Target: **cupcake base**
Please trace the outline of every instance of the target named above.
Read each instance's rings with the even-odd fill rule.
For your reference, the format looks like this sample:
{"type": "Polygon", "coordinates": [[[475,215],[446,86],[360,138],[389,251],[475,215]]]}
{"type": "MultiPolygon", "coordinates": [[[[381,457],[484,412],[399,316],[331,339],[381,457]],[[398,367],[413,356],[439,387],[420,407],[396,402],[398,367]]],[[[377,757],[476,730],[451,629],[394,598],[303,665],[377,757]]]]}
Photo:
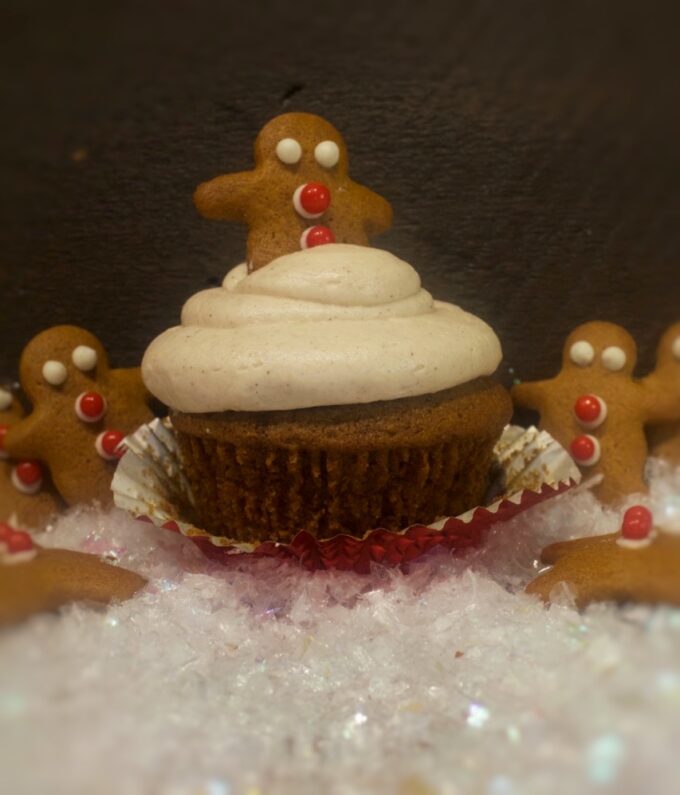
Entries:
{"type": "Polygon", "coordinates": [[[397,530],[415,523],[428,523],[441,516],[457,515],[481,502],[486,492],[495,443],[513,411],[507,391],[489,378],[480,378],[458,387],[430,395],[366,404],[264,412],[227,412],[216,414],[172,414],[172,421],[178,436],[185,474],[194,494],[197,519],[209,533],[246,541],[270,539],[288,542],[302,529],[321,539],[344,533],[361,536],[370,528],[397,530]]]}

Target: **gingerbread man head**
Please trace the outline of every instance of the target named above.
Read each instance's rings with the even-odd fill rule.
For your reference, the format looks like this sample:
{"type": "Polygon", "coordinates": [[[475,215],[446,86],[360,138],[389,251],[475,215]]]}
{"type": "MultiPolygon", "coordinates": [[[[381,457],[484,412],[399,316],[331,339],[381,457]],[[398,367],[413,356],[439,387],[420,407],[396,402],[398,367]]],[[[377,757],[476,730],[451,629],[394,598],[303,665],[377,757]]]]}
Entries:
{"type": "Polygon", "coordinates": [[[20,380],[26,396],[33,405],[62,395],[71,398],[91,389],[96,382],[99,374],[107,373],[109,369],[108,357],[100,341],[88,331],[72,326],[62,326],[46,330],[32,339],[24,349],[20,363],[20,380]]]}
{"type": "Polygon", "coordinates": [[[617,377],[623,380],[631,378],[637,361],[637,346],[630,334],[624,328],[612,323],[597,321],[583,324],[569,334],[563,350],[563,370],[586,371],[597,376],[617,377]]]}
{"type": "Polygon", "coordinates": [[[304,113],[288,113],[274,118],[263,127],[257,136],[254,145],[254,156],[256,167],[266,167],[278,170],[284,176],[290,176],[296,172],[315,177],[322,181],[329,175],[346,177],[348,170],[348,161],[347,150],[343,137],[331,123],[316,115],[304,113]]]}
{"type": "Polygon", "coordinates": [[[69,505],[97,500],[103,504],[111,502],[110,484],[115,464],[123,451],[121,443],[125,436],[153,417],[148,405],[150,397],[141,380],[139,369],[111,370],[102,344],[89,332],[73,326],[60,326],[43,331],[27,345],[21,357],[20,374],[22,386],[33,407],[32,414],[9,429],[6,438],[6,451],[15,458],[36,459],[47,463],[57,490],[69,505]]]}
{"type": "Polygon", "coordinates": [[[656,368],[657,372],[667,374],[669,381],[675,381],[680,399],[680,321],[669,327],[662,336],[657,347],[657,353],[656,368]]]}
{"type": "Polygon", "coordinates": [[[247,261],[249,270],[254,270],[283,255],[319,245],[337,243],[368,245],[369,238],[389,228],[392,216],[390,206],[383,198],[349,179],[347,150],[342,136],[329,122],[315,115],[303,113],[288,113],[272,119],[258,134],[254,148],[255,170],[221,176],[200,185],[193,196],[200,214],[212,219],[239,221],[248,224],[247,261]]]}

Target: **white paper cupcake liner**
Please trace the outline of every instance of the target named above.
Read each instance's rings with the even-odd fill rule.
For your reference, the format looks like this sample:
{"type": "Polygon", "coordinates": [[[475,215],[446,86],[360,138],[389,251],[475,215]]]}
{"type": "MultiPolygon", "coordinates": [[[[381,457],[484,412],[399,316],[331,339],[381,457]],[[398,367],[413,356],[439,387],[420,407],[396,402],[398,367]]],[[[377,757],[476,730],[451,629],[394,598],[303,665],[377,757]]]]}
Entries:
{"type": "Polygon", "coordinates": [[[416,525],[399,532],[368,529],[362,538],[346,535],[319,540],[302,530],[288,543],[269,541],[242,542],[222,536],[212,536],[194,522],[194,501],[190,486],[183,474],[179,448],[168,418],[155,420],[139,429],[125,440],[128,449],[118,466],[112,484],[115,504],[137,518],[191,538],[209,557],[224,562],[232,556],[246,554],[298,559],[308,569],[340,568],[368,572],[372,563],[399,565],[414,559],[438,545],[457,552],[480,545],[488,528],[571,488],[580,482],[581,474],[569,454],[546,432],[530,427],[507,426],[493,452],[504,478],[503,493],[489,505],[476,507],[457,517],[444,517],[430,525],[416,525]]]}

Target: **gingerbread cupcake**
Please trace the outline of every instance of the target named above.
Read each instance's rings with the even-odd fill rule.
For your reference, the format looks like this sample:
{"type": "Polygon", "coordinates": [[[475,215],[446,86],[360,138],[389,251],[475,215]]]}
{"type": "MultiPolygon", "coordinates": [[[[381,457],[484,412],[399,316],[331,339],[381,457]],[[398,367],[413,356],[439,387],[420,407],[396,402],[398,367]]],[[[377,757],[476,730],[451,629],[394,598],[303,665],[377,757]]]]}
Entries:
{"type": "Polygon", "coordinates": [[[392,215],[385,200],[348,179],[345,143],[329,122],[307,114],[288,114],[271,121],[258,136],[255,148],[256,170],[219,178],[199,188],[196,205],[208,217],[241,219],[249,223],[248,260],[228,273],[222,287],[198,293],[185,304],[181,323],[152,342],[143,359],[143,377],[149,390],[168,406],[179,439],[185,472],[194,493],[198,521],[209,532],[239,540],[290,539],[302,529],[322,539],[341,533],[359,535],[378,526],[393,530],[461,512],[483,501],[495,444],[512,411],[508,393],[491,378],[501,359],[500,343],[488,324],[457,307],[436,301],[422,287],[416,270],[390,253],[369,247],[367,239],[388,226],[392,215]]]}

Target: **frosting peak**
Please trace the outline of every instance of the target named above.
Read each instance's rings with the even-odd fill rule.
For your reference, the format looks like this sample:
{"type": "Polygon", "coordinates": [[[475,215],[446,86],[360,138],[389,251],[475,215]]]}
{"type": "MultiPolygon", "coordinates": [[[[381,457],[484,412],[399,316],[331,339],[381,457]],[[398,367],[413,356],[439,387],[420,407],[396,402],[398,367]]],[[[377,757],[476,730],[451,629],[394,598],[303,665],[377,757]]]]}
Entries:
{"type": "Polygon", "coordinates": [[[502,353],[496,335],[483,321],[450,304],[437,302],[423,289],[417,272],[407,263],[384,251],[361,246],[336,244],[321,246],[283,256],[249,275],[244,264],[231,270],[220,287],[198,293],[187,302],[182,313],[182,325],[165,332],[149,346],[142,365],[144,379],[152,394],[177,411],[194,412],[281,410],[316,406],[374,402],[437,392],[496,371],[502,353]]]}
{"type": "Polygon", "coordinates": [[[268,266],[252,273],[247,279],[242,279],[234,288],[235,292],[256,295],[266,295],[343,306],[376,306],[397,301],[415,294],[422,287],[419,276],[412,266],[386,251],[345,244],[335,244],[316,247],[283,256],[275,260],[268,266]]]}

